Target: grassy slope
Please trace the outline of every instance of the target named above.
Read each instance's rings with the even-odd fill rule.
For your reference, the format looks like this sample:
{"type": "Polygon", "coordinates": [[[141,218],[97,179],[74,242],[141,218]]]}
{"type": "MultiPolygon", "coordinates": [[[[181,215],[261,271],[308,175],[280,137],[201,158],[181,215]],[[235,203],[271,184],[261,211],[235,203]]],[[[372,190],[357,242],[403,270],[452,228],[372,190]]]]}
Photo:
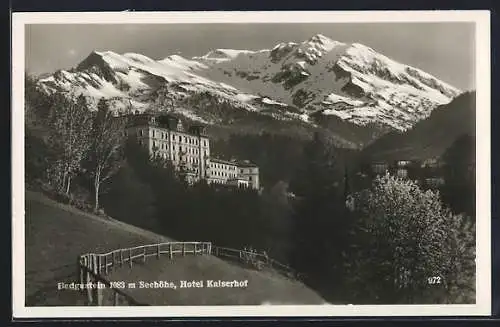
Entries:
{"type": "MultiPolygon", "coordinates": [[[[116,221],[103,219],[55,202],[37,193],[26,192],[26,306],[66,305],[83,305],[83,297],[74,291],[69,290],[57,291],[57,282],[73,282],[77,277],[76,260],[79,254],[87,252],[105,252],[115,249],[170,240],[169,239],[133,226],[116,221]]],[[[207,292],[203,290],[179,290],[165,295],[164,290],[133,291],[138,299],[159,304],[257,304],[267,301],[282,303],[318,304],[325,302],[322,298],[299,282],[291,281],[273,272],[258,272],[242,268],[214,257],[188,257],[176,259],[173,263],[166,260],[148,260],[146,266],[136,265],[131,272],[125,268],[115,271],[111,277],[115,280],[143,280],[148,281],[210,278],[217,279],[249,279],[249,287],[245,290],[218,290],[207,292]]]]}

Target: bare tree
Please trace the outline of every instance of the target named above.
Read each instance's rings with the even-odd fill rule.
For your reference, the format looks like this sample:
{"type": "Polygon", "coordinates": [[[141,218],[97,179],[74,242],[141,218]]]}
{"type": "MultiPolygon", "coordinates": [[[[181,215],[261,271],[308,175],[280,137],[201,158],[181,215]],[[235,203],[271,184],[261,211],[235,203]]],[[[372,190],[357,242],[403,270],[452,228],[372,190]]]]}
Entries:
{"type": "Polygon", "coordinates": [[[126,123],[125,117],[115,117],[109,107],[109,105],[105,99],[101,99],[98,104],[98,109],[93,123],[91,135],[91,144],[89,156],[89,171],[93,181],[95,200],[94,210],[97,211],[99,208],[99,198],[101,185],[116,173],[121,166],[123,159],[124,131],[126,123]]]}
{"type": "Polygon", "coordinates": [[[55,94],[51,99],[50,104],[49,131],[48,142],[49,146],[52,151],[52,155],[49,175],[51,181],[59,191],[63,191],[68,196],[70,192],[71,180],[81,168],[81,164],[89,148],[90,144],[89,140],[91,123],[91,115],[88,109],[86,100],[83,96],[79,96],[76,100],[65,95],[61,94],[55,94]]]}

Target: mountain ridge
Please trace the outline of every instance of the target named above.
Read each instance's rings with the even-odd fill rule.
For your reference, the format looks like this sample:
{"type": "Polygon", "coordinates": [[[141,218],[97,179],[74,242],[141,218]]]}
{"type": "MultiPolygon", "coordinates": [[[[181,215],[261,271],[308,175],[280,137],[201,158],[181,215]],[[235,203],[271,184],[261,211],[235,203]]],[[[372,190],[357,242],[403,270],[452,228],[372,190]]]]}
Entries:
{"type": "Polygon", "coordinates": [[[475,92],[465,92],[449,103],[436,108],[427,119],[418,122],[413,127],[405,133],[393,132],[384,135],[362,150],[362,156],[373,161],[404,160],[422,160],[441,157],[452,144],[459,138],[465,135],[475,137],[476,131],[475,125],[476,97],[475,92]]]}
{"type": "Polygon", "coordinates": [[[118,54],[112,51],[93,51],[73,69],[58,71],[37,81],[47,93],[60,92],[85,95],[93,108],[101,97],[109,99],[113,108],[119,111],[161,111],[168,107],[189,119],[209,125],[231,124],[234,119],[244,120],[257,115],[269,117],[278,125],[295,124],[310,129],[327,129],[342,143],[358,147],[391,130],[405,131],[419,121],[428,117],[434,108],[450,101],[462,91],[417,68],[398,63],[368,47],[358,43],[350,44],[334,41],[318,33],[304,42],[280,42],[273,49],[251,50],[215,49],[199,57],[187,58],[175,54],[157,60],[135,53],[118,54]],[[372,138],[370,133],[358,139],[347,129],[360,130],[360,128],[376,128],[372,138]],[[347,132],[336,132],[336,126],[345,124],[347,132]]]}

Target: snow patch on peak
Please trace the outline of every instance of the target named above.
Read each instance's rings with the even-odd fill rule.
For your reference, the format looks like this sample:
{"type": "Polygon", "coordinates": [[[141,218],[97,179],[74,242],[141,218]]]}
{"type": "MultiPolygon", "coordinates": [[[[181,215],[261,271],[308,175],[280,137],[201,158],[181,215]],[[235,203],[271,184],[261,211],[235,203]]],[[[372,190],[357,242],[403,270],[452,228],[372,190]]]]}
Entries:
{"type": "Polygon", "coordinates": [[[280,49],[288,47],[288,48],[293,47],[299,44],[295,43],[296,42],[281,42],[283,43],[279,43],[274,47],[273,47],[271,51],[280,49]]]}
{"type": "Polygon", "coordinates": [[[102,60],[109,65],[110,68],[116,71],[120,71],[124,72],[128,71],[130,67],[129,63],[130,59],[111,51],[100,52],[94,51],[94,53],[101,57],[102,60]]]}
{"type": "Polygon", "coordinates": [[[218,52],[221,53],[225,54],[228,57],[233,59],[237,57],[239,55],[243,53],[247,54],[254,53],[254,51],[248,50],[244,50],[226,49],[217,49],[218,52]]]}
{"type": "Polygon", "coordinates": [[[338,46],[345,45],[345,44],[341,42],[335,41],[321,34],[317,34],[312,37],[307,41],[303,42],[303,44],[309,46],[311,50],[312,49],[318,50],[324,52],[328,52],[332,50],[334,48],[338,46]]]}
{"type": "Polygon", "coordinates": [[[145,63],[149,63],[154,62],[154,60],[144,55],[135,53],[126,53],[122,56],[132,60],[145,63]]]}
{"type": "Polygon", "coordinates": [[[272,100],[266,97],[265,97],[263,98],[262,99],[262,103],[268,104],[271,105],[278,105],[284,107],[285,107],[288,105],[286,104],[272,100]]]}
{"type": "Polygon", "coordinates": [[[320,42],[323,43],[332,42],[333,40],[327,37],[322,34],[316,34],[310,38],[310,41],[320,42]]]}
{"type": "Polygon", "coordinates": [[[360,43],[352,43],[350,48],[359,49],[365,50],[371,52],[375,52],[372,48],[360,43]]]}
{"type": "MultiPolygon", "coordinates": [[[[218,63],[231,60],[237,58],[241,54],[251,54],[256,53],[256,51],[248,50],[225,49],[217,49],[210,51],[206,54],[200,57],[193,57],[192,60],[199,60],[203,61],[208,62],[218,63]]],[[[260,51],[265,51],[264,49],[260,51]]]]}
{"type": "Polygon", "coordinates": [[[181,69],[204,69],[209,68],[204,64],[194,60],[190,60],[178,55],[172,55],[167,57],[160,61],[158,62],[160,63],[177,67],[181,69]]]}

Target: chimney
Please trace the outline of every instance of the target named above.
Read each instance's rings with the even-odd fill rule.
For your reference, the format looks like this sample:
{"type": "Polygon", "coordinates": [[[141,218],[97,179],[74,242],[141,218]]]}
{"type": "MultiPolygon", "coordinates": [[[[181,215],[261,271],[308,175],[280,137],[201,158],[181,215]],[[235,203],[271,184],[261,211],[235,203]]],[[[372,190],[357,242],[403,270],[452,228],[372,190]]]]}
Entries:
{"type": "Polygon", "coordinates": [[[176,130],[179,131],[184,132],[184,128],[181,120],[179,119],[177,119],[176,130]]]}

